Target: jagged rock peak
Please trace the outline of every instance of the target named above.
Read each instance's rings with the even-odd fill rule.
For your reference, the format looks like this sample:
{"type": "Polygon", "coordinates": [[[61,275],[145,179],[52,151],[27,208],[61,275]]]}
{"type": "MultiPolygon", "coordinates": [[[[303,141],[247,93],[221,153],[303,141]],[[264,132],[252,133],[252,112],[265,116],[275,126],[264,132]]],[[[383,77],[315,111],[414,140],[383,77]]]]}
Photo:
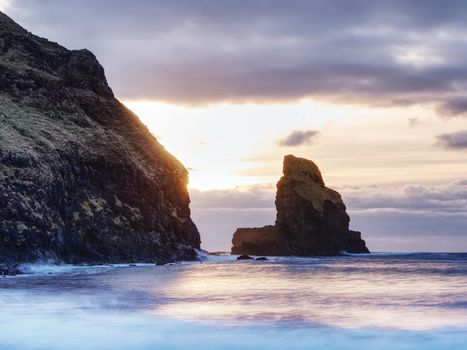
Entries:
{"type": "Polygon", "coordinates": [[[303,158],[296,157],[293,155],[285,155],[283,163],[283,173],[285,177],[301,181],[308,181],[310,180],[319,184],[323,187],[325,185],[320,171],[317,165],[313,161],[303,158]]]}
{"type": "MultiPolygon", "coordinates": [[[[31,34],[20,26],[7,16],[0,12],[0,46],[1,50],[0,57],[5,69],[8,68],[27,76],[35,73],[36,79],[42,79],[55,78],[70,87],[91,91],[104,98],[114,98],[113,93],[107,82],[103,68],[92,52],[86,49],[78,50],[69,50],[55,43],[31,34]]],[[[37,82],[23,79],[21,89],[37,87],[37,82]]],[[[6,79],[3,83],[19,83],[6,79]]]]}
{"type": "Polygon", "coordinates": [[[4,13],[0,11],[0,30],[2,31],[6,31],[22,33],[28,33],[27,31],[14,21],[4,13]]]}
{"type": "Polygon", "coordinates": [[[283,169],[284,176],[277,182],[277,195],[276,199],[277,215],[277,220],[280,224],[284,213],[288,213],[290,208],[297,204],[290,203],[289,199],[296,195],[301,197],[311,203],[317,212],[322,213],[326,202],[331,202],[344,210],[346,209],[339,193],[325,186],[321,173],[318,167],[313,161],[303,158],[296,157],[292,155],[284,156],[283,169]]]}

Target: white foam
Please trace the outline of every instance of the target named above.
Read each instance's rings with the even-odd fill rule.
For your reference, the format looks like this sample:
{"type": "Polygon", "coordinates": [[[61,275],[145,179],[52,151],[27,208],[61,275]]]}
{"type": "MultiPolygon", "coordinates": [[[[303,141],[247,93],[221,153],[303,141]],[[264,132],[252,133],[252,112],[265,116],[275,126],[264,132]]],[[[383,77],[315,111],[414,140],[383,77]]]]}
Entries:
{"type": "Polygon", "coordinates": [[[70,274],[89,273],[104,272],[110,269],[119,268],[148,267],[152,267],[156,265],[149,263],[140,263],[132,264],[126,263],[116,264],[94,265],[84,265],[62,264],[47,264],[35,263],[33,264],[24,264],[20,265],[20,269],[26,274],[17,276],[25,277],[33,275],[35,276],[48,275],[70,274]]]}

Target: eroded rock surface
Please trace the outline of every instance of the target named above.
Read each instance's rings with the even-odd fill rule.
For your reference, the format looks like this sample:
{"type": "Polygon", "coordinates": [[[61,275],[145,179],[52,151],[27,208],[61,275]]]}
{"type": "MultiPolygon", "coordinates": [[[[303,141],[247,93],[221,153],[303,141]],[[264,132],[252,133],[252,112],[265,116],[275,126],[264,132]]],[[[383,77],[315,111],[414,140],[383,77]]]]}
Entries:
{"type": "Polygon", "coordinates": [[[346,208],[339,193],[325,186],[321,173],[316,164],[309,160],[289,155],[284,158],[283,171],[283,176],[277,184],[276,206],[277,214],[275,226],[266,226],[262,228],[241,228],[234,232],[232,254],[317,256],[337,255],[344,251],[352,253],[368,253],[365,243],[361,238],[360,232],[349,230],[350,218],[346,212],[346,208]]]}
{"type": "Polygon", "coordinates": [[[164,149],[137,117],[116,99],[107,83],[103,69],[92,53],[86,50],[70,51],[59,45],[31,34],[0,12],[0,262],[29,262],[41,260],[76,263],[84,262],[165,261],[180,259],[194,259],[200,244],[200,235],[190,217],[189,200],[187,189],[188,173],[182,164],[164,149]]]}
{"type": "Polygon", "coordinates": [[[231,254],[246,255],[267,255],[272,256],[283,255],[284,247],[287,243],[286,241],[278,231],[274,225],[271,225],[259,228],[238,228],[234,234],[232,240],[233,246],[231,250],[231,254]]]}
{"type": "Polygon", "coordinates": [[[1,277],[10,276],[14,276],[20,274],[22,274],[22,270],[20,268],[18,264],[10,264],[0,263],[0,275],[1,277]]]}

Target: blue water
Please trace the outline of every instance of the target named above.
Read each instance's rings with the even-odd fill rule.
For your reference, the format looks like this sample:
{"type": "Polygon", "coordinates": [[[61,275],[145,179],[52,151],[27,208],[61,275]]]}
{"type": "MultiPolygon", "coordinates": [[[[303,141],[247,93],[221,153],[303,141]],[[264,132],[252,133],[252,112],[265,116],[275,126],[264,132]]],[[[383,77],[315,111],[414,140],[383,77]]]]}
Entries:
{"type": "Polygon", "coordinates": [[[141,265],[132,267],[126,265],[89,267],[32,265],[27,267],[32,274],[0,279],[0,349],[133,349],[328,349],[332,350],[351,349],[436,349],[467,350],[467,254],[421,254],[377,254],[328,258],[272,258],[268,261],[235,261],[233,257],[207,257],[203,263],[189,263],[164,266],[141,265]]]}

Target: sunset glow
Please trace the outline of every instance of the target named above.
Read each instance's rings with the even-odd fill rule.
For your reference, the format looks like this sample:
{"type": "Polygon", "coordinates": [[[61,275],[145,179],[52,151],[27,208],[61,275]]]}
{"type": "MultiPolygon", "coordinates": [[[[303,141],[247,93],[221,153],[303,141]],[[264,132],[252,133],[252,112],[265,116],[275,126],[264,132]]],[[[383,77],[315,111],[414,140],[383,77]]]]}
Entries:
{"type": "Polygon", "coordinates": [[[314,159],[325,171],[327,182],[335,186],[358,186],[368,184],[386,187],[392,187],[410,182],[420,184],[438,184],[458,180],[467,173],[467,162],[459,162],[459,157],[466,157],[455,152],[449,153],[436,148],[436,135],[449,132],[463,126],[464,120],[441,120],[437,118],[432,108],[418,106],[399,108],[391,108],[339,105],[306,101],[290,104],[255,104],[236,105],[226,104],[210,107],[186,107],[147,101],[141,102],[126,101],[125,104],[137,114],[165,147],[178,157],[190,169],[190,188],[205,190],[232,188],[260,184],[274,184],[282,172],[280,166],[284,154],[293,153],[314,159]],[[319,132],[315,140],[292,146],[279,146],[278,141],[295,130],[314,130],[319,132]]]}
{"type": "Polygon", "coordinates": [[[160,7],[144,1],[136,8],[119,1],[117,6],[108,6],[106,1],[72,3],[53,0],[53,12],[40,1],[32,1],[29,6],[20,6],[20,2],[11,2],[9,13],[35,33],[74,49],[89,48],[97,57],[117,98],[135,112],[162,144],[184,164],[190,173],[191,208],[196,224],[202,233],[204,249],[228,250],[232,233],[240,225],[260,226],[274,221],[275,183],[280,179],[283,155],[292,154],[314,160],[323,172],[326,184],[340,192],[352,216],[353,228],[368,232],[371,250],[467,250],[465,235],[467,199],[466,175],[467,171],[467,103],[465,97],[465,23],[461,3],[450,6],[427,5],[424,10],[410,2],[360,4],[353,9],[331,2],[309,2],[236,5],[217,2],[207,13],[191,2],[169,2],[160,7]],[[427,234],[437,243],[426,243],[427,234]],[[75,13],[86,19],[85,26],[75,13]],[[122,16],[129,21],[120,23],[122,16]]]}
{"type": "Polygon", "coordinates": [[[9,0],[0,0],[0,11],[3,11],[7,10],[10,6],[10,4],[9,0]]]}
{"type": "Polygon", "coordinates": [[[227,249],[225,239],[246,219],[255,227],[274,221],[274,200],[275,184],[280,177],[283,156],[290,153],[312,159],[319,165],[325,175],[326,184],[340,191],[353,214],[352,226],[382,233],[370,240],[370,247],[375,250],[393,249],[398,250],[417,246],[424,250],[454,247],[467,247],[464,239],[457,233],[448,239],[443,236],[444,219],[453,224],[459,221],[458,232],[462,232],[462,213],[444,213],[445,205],[440,196],[460,198],[455,204],[460,209],[466,201],[462,199],[463,189],[450,186],[464,179],[467,172],[467,154],[454,150],[446,150],[440,147],[438,137],[465,127],[465,120],[457,118],[438,118],[434,106],[421,105],[395,107],[352,105],[308,100],[284,104],[225,104],[209,106],[183,106],[158,102],[129,100],[124,103],[137,114],[165,147],[182,161],[189,170],[193,214],[205,236],[204,247],[214,250],[227,249]],[[297,144],[285,145],[281,142],[295,131],[315,133],[309,139],[297,144]],[[387,237],[386,233],[400,230],[399,226],[411,225],[418,236],[387,237]],[[431,229],[441,242],[435,247],[424,243],[424,237],[431,229]],[[403,207],[406,220],[397,220],[403,207]],[[418,202],[408,209],[407,203],[418,202]]]}

